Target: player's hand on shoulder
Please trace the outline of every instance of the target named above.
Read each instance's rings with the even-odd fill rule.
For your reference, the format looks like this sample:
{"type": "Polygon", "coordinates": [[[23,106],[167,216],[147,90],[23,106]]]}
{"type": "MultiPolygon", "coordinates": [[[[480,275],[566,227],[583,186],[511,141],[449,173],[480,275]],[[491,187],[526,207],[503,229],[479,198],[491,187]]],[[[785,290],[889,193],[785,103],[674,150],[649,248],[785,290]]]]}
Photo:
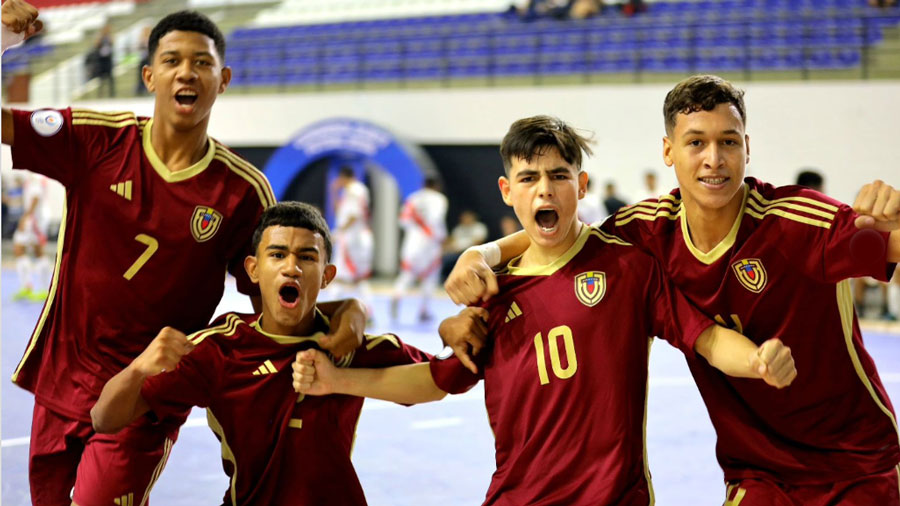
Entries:
{"type": "Polygon", "coordinates": [[[23,0],[6,0],[2,5],[2,24],[11,31],[18,34],[24,33],[26,38],[40,32],[43,27],[42,21],[38,20],[38,10],[33,6],[23,0]]]}
{"type": "Polygon", "coordinates": [[[338,309],[331,319],[329,333],[321,339],[319,343],[322,348],[328,351],[335,357],[343,357],[356,349],[363,343],[365,328],[368,317],[368,312],[366,307],[360,300],[352,299],[338,309]]]}
{"type": "Polygon", "coordinates": [[[880,180],[877,180],[862,187],[853,205],[853,210],[860,214],[855,223],[858,228],[871,228],[884,232],[900,229],[900,190],[896,189],[880,180]]]}
{"type": "Polygon", "coordinates": [[[797,370],[789,347],[785,345],[780,339],[774,338],[764,342],[749,358],[751,366],[766,383],[779,389],[789,386],[797,376],[797,370]]]}
{"type": "Polygon", "coordinates": [[[456,315],[449,317],[442,321],[439,327],[439,333],[445,345],[453,349],[454,353],[463,365],[477,375],[477,367],[472,358],[478,354],[484,346],[486,341],[488,332],[487,321],[489,314],[486,309],[479,307],[467,307],[456,315]]]}
{"type": "Polygon", "coordinates": [[[469,305],[474,304],[482,300],[487,300],[498,292],[496,276],[485,260],[482,254],[476,251],[466,251],[460,256],[445,283],[445,289],[455,304],[469,305]]]}
{"type": "Polygon", "coordinates": [[[146,376],[154,376],[161,373],[174,370],[183,357],[194,349],[195,345],[188,340],[186,335],[182,332],[170,327],[164,327],[145,350],[138,356],[132,364],[139,372],[146,376]]]}
{"type": "Polygon", "coordinates": [[[297,353],[296,358],[292,365],[293,372],[292,377],[294,390],[299,393],[316,396],[327,395],[333,393],[337,369],[327,355],[316,349],[309,349],[297,353]]]}

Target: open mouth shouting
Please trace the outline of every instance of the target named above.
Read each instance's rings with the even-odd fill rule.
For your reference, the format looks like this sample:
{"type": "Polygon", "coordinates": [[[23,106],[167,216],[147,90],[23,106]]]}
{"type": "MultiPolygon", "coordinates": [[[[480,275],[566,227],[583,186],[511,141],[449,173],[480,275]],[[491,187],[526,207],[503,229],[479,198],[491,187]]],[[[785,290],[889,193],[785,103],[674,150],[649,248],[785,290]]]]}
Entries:
{"type": "Polygon", "coordinates": [[[535,221],[542,232],[549,234],[553,233],[558,229],[559,219],[558,213],[555,209],[549,208],[540,208],[535,214],[535,221]]]}
{"type": "Polygon", "coordinates": [[[299,300],[299,286],[294,282],[289,282],[282,285],[279,290],[279,301],[282,307],[290,309],[297,307],[299,300]]]}
{"type": "Polygon", "coordinates": [[[178,111],[184,113],[191,113],[198,99],[198,94],[195,90],[189,89],[181,89],[176,93],[175,98],[178,111]]]}

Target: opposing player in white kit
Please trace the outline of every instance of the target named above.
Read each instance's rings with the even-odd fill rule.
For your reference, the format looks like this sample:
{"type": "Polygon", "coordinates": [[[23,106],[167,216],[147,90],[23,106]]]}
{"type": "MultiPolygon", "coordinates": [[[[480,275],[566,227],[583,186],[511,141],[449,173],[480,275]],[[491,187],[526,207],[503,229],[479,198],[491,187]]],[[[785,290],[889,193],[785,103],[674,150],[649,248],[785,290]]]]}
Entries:
{"type": "Polygon", "coordinates": [[[49,259],[44,255],[44,247],[47,242],[47,230],[48,218],[46,208],[46,197],[48,190],[48,179],[41,175],[23,171],[22,188],[24,210],[13,236],[13,252],[20,284],[20,290],[12,296],[14,300],[28,300],[41,301],[46,299],[50,282],[51,267],[49,259]],[[33,258],[28,255],[29,247],[33,253],[33,258]]]}
{"type": "Polygon", "coordinates": [[[392,319],[397,320],[400,297],[407,292],[414,282],[419,282],[422,294],[419,316],[419,321],[428,321],[432,317],[428,309],[428,301],[439,280],[443,240],[447,237],[446,222],[446,215],[448,204],[446,196],[439,191],[439,182],[435,176],[427,176],[423,188],[409,195],[403,206],[400,217],[400,223],[405,232],[401,248],[401,272],[395,284],[391,307],[392,319]]]}
{"type": "Polygon", "coordinates": [[[333,191],[340,191],[335,200],[334,255],[337,272],[334,285],[349,286],[369,309],[371,317],[368,280],[371,274],[374,243],[369,221],[370,197],[368,188],[356,178],[353,168],[345,166],[340,169],[338,176],[333,185],[333,191]]]}

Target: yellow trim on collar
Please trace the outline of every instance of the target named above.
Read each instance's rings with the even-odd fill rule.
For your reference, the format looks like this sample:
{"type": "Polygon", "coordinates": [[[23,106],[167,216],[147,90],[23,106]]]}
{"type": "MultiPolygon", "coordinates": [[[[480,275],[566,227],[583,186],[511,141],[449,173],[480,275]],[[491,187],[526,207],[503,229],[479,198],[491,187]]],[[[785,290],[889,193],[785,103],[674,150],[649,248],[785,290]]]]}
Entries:
{"type": "Polygon", "coordinates": [[[153,122],[152,117],[143,128],[142,137],[143,148],[146,155],[151,164],[160,177],[167,182],[171,183],[184,181],[199,174],[209,166],[216,153],[216,149],[215,144],[212,138],[208,137],[209,148],[203,158],[193,165],[185,169],[177,171],[171,171],[162,161],[152,146],[151,137],[151,133],[153,122]]]}
{"type": "Polygon", "coordinates": [[[582,228],[575,242],[569,249],[553,262],[549,264],[541,266],[519,267],[513,264],[518,263],[521,259],[521,255],[511,260],[508,267],[508,274],[522,276],[548,276],[553,274],[565,265],[580,252],[591,233],[592,227],[586,224],[582,224],[582,228]]]}
{"type": "Polygon", "coordinates": [[[678,212],[681,223],[681,227],[684,241],[689,250],[697,260],[707,265],[712,264],[720,258],[733,246],[744,215],[749,193],[747,183],[742,186],[744,194],[739,213],[735,219],[729,232],[713,249],[706,253],[696,248],[691,239],[686,216],[685,205],[682,205],[678,212]]]}

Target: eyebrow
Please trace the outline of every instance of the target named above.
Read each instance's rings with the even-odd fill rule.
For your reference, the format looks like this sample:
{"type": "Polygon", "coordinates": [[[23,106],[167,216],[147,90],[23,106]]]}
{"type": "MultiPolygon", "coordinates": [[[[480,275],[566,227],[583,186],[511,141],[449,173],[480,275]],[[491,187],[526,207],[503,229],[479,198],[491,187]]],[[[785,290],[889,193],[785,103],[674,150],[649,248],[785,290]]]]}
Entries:
{"type": "MultiPolygon", "coordinates": [[[[160,52],[160,56],[169,55],[180,56],[180,52],[176,50],[168,50],[160,52]]],[[[213,57],[213,54],[208,51],[198,51],[193,53],[193,56],[204,56],[213,57]]]]}
{"type": "MultiPolygon", "coordinates": [[[[706,132],[699,130],[695,129],[691,129],[687,131],[682,135],[702,135],[706,132]]],[[[734,129],[729,129],[721,132],[721,133],[727,135],[740,135],[740,132],[734,129]]]]}
{"type": "MultiPolygon", "coordinates": [[[[289,251],[289,247],[285,245],[277,244],[272,244],[268,246],[267,245],[266,250],[289,251]]],[[[301,253],[310,252],[319,254],[319,249],[314,246],[304,247],[299,249],[298,252],[301,253]]]]}
{"type": "MultiPolygon", "coordinates": [[[[540,171],[535,169],[523,169],[517,173],[516,177],[527,176],[534,176],[540,173],[540,171]]],[[[563,173],[569,173],[571,172],[569,168],[561,166],[547,171],[552,175],[563,173]]]]}

